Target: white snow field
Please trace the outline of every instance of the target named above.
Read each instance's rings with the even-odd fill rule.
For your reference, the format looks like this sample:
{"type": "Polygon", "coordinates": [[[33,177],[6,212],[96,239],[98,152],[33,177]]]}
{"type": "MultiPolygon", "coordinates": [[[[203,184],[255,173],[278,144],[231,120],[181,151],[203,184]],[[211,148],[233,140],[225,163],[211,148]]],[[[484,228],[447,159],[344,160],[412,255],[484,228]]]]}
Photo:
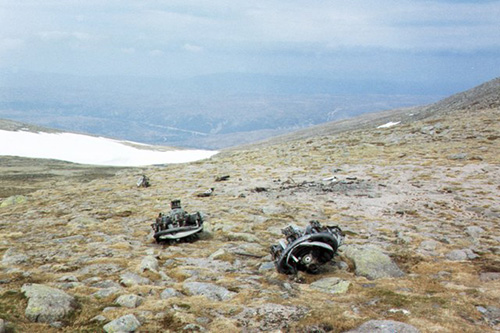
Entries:
{"type": "Polygon", "coordinates": [[[392,127],[401,123],[401,121],[397,121],[399,122],[389,122],[385,124],[378,126],[377,129],[384,128],[388,128],[392,127]]]}
{"type": "Polygon", "coordinates": [[[166,151],[154,150],[155,147],[132,142],[112,140],[107,138],[68,133],[56,133],[17,131],[10,131],[0,130],[0,155],[54,159],[83,164],[114,166],[142,166],[158,164],[186,163],[208,158],[218,153],[217,151],[197,150],[176,150],[166,151]],[[133,146],[133,145],[142,147],[140,149],[133,146]]]}

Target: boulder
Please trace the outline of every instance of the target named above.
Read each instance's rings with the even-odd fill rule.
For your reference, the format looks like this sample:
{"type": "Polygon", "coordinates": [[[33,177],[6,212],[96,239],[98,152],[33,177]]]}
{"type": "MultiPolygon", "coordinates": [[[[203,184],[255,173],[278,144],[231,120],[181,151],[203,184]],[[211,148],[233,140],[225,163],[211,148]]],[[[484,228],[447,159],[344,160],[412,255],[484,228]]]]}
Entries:
{"type": "Polygon", "coordinates": [[[314,282],[309,286],[312,288],[326,293],[339,294],[346,293],[351,283],[336,277],[332,277],[328,278],[324,278],[314,282]]]}
{"type": "Polygon", "coordinates": [[[177,291],[176,289],[172,288],[167,288],[161,293],[160,298],[164,300],[172,297],[178,297],[182,295],[182,294],[177,291]]]}
{"type": "Polygon", "coordinates": [[[26,263],[28,261],[29,257],[26,255],[21,253],[17,253],[15,249],[13,248],[9,248],[4,254],[2,258],[1,264],[5,266],[17,265],[26,263]]]}
{"type": "Polygon", "coordinates": [[[115,302],[121,306],[131,308],[135,308],[142,304],[144,298],[137,295],[131,294],[126,294],[128,295],[123,295],[117,298],[115,302]]]}
{"type": "Polygon", "coordinates": [[[347,333],[396,333],[394,332],[401,333],[417,333],[421,332],[418,329],[411,325],[401,322],[389,320],[371,320],[366,322],[357,328],[353,330],[348,331],[347,333]]]}
{"type": "Polygon", "coordinates": [[[151,281],[147,278],[142,277],[137,274],[129,272],[126,272],[120,275],[120,284],[124,286],[129,287],[139,285],[147,285],[151,283],[151,281]]]}
{"type": "Polygon", "coordinates": [[[374,246],[354,247],[356,246],[344,246],[343,251],[344,255],[351,260],[352,260],[355,266],[355,273],[359,276],[364,276],[371,280],[390,277],[402,277],[404,274],[397,265],[393,262],[389,256],[385,254],[378,248],[374,246]]]}
{"type": "Polygon", "coordinates": [[[103,327],[104,331],[108,333],[116,333],[121,332],[119,333],[130,332],[135,332],[141,325],[137,318],[132,314],[128,314],[112,321],[103,327]]]}
{"type": "Polygon", "coordinates": [[[141,272],[143,272],[147,270],[149,270],[156,273],[158,270],[158,261],[153,255],[149,255],[145,257],[142,260],[139,268],[141,272]]]}
{"type": "Polygon", "coordinates": [[[284,331],[288,332],[291,322],[300,320],[307,314],[309,310],[303,306],[297,307],[271,303],[267,303],[256,307],[249,307],[245,309],[235,317],[240,325],[246,329],[241,331],[257,332],[264,331],[272,331],[279,332],[284,331]]]}
{"type": "Polygon", "coordinates": [[[30,321],[35,322],[51,323],[62,319],[66,316],[74,312],[77,307],[77,303],[75,298],[58,289],[43,285],[37,284],[24,284],[21,290],[28,299],[28,304],[25,313],[26,316],[30,321]]]}
{"type": "Polygon", "coordinates": [[[193,282],[186,282],[183,286],[188,292],[189,294],[194,295],[202,295],[213,301],[224,301],[232,298],[236,293],[230,291],[223,287],[213,284],[209,283],[193,282]]]}

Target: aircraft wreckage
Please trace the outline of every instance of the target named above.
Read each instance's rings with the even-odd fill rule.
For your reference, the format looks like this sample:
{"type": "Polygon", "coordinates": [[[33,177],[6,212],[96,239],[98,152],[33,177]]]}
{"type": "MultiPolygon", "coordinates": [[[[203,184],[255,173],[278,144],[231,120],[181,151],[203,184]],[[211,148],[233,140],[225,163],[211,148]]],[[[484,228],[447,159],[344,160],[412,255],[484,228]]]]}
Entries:
{"type": "Polygon", "coordinates": [[[198,234],[203,231],[203,218],[200,212],[192,214],[187,213],[181,206],[181,200],[173,200],[171,203],[171,211],[167,214],[160,213],[156,219],[155,223],[151,224],[151,226],[154,232],[154,237],[157,243],[166,242],[193,241],[198,239],[198,234]]]}
{"type": "Polygon", "coordinates": [[[344,235],[338,226],[322,226],[317,220],[312,220],[305,230],[293,226],[289,226],[281,231],[286,236],[286,240],[280,240],[278,245],[271,245],[271,254],[278,272],[286,274],[295,274],[299,271],[302,271],[314,274],[318,273],[320,266],[332,260],[337,251],[338,247],[342,244],[344,235]]]}

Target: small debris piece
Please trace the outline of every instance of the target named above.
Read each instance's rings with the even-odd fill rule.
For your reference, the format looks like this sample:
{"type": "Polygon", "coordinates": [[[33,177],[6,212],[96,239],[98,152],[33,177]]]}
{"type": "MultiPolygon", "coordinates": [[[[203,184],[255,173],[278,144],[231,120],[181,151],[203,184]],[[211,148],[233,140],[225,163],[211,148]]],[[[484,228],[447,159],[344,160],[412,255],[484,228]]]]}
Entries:
{"type": "Polygon", "coordinates": [[[151,186],[149,178],[145,175],[143,175],[138,179],[137,183],[137,187],[143,187],[147,188],[147,187],[151,186]]]}
{"type": "Polygon", "coordinates": [[[214,191],[214,188],[209,188],[209,189],[202,193],[197,194],[197,197],[208,197],[212,195],[214,191]]]}
{"type": "Polygon", "coordinates": [[[216,177],[215,181],[217,182],[226,181],[231,177],[228,175],[223,175],[225,176],[220,176],[216,177]]]}

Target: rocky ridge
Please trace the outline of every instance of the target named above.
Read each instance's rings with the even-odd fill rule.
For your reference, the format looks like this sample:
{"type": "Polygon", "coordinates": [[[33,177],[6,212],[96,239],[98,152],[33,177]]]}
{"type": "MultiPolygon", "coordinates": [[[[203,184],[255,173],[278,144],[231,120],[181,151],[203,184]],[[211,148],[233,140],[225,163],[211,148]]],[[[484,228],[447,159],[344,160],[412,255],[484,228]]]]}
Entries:
{"type": "MultiPolygon", "coordinates": [[[[0,316],[7,331],[137,331],[160,332],[218,331],[387,332],[395,328],[410,332],[491,332],[500,329],[500,253],[498,224],[500,220],[500,148],[500,109],[477,106],[473,108],[462,108],[387,128],[376,128],[379,124],[337,134],[321,135],[259,147],[225,152],[208,160],[184,165],[155,166],[139,169],[105,169],[95,169],[91,178],[68,177],[66,173],[38,179],[31,189],[22,193],[24,200],[10,200],[4,195],[0,212],[0,316]],[[295,278],[278,274],[272,264],[268,248],[282,237],[280,230],[290,224],[304,227],[312,219],[341,227],[348,235],[336,261],[324,266],[318,275],[299,274],[295,278]],[[202,211],[207,220],[202,238],[198,242],[161,245],[154,243],[149,225],[160,211],[167,211],[171,199],[181,199],[187,212],[202,211]],[[55,313],[32,316],[33,286],[56,289],[59,296],[55,313]],[[153,185],[148,188],[136,188],[136,178],[147,173],[153,185]],[[211,187],[215,189],[211,197],[197,197],[197,193],[211,187]],[[216,176],[230,175],[226,181],[216,182],[216,176]]],[[[29,159],[22,173],[29,173],[29,159]]],[[[6,174],[16,172],[4,166],[6,174]]]]}

